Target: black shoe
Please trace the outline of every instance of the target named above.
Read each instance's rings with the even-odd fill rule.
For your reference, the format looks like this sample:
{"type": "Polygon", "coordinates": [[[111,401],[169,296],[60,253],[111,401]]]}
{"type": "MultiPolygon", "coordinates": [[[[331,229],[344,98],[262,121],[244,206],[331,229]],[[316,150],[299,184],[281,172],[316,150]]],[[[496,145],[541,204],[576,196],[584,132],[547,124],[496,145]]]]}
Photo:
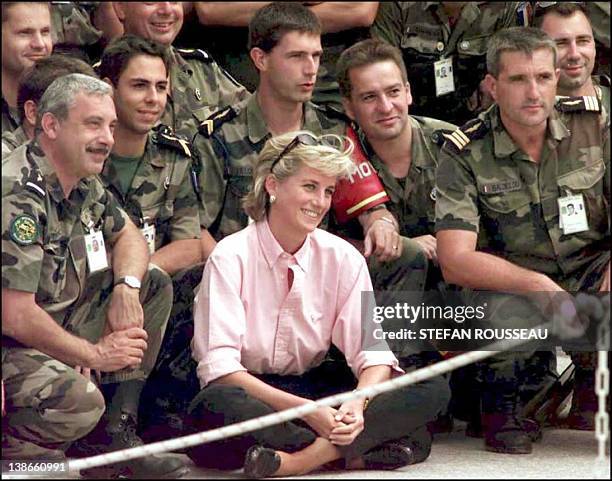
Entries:
{"type": "MultiPolygon", "coordinates": [[[[532,442],[539,442],[543,437],[543,433],[539,424],[535,421],[531,419],[522,419],[521,422],[522,429],[529,437],[532,442]]],[[[484,433],[481,421],[479,421],[470,420],[466,426],[465,434],[467,437],[478,438],[484,438],[484,433]]]]}
{"type": "Polygon", "coordinates": [[[513,415],[496,413],[488,414],[483,413],[483,420],[485,447],[486,451],[509,454],[528,454],[532,452],[532,442],[528,434],[523,430],[522,423],[513,415]]]}
{"type": "Polygon", "coordinates": [[[595,415],[598,409],[598,399],[594,389],[595,381],[595,374],[594,370],[588,370],[577,365],[575,372],[575,382],[570,411],[567,417],[563,422],[563,426],[569,429],[584,430],[595,431],[595,415]]]}
{"type": "MultiPolygon", "coordinates": [[[[82,477],[99,479],[110,478],[121,478],[144,479],[148,478],[163,479],[170,479],[181,478],[188,473],[189,469],[181,459],[172,455],[167,456],[147,455],[146,457],[142,457],[123,462],[116,463],[111,466],[102,466],[81,471],[82,477]]],[[[86,437],[73,445],[70,454],[90,455],[105,453],[144,445],[143,441],[135,433],[136,423],[134,416],[128,413],[121,413],[118,420],[108,423],[101,434],[98,428],[95,437],[86,437]]]]}
{"type": "Polygon", "coordinates": [[[432,439],[432,435],[426,426],[422,426],[409,435],[393,441],[389,441],[371,450],[362,456],[366,469],[373,469],[392,470],[401,467],[422,462],[428,457],[431,451],[432,439]]]}
{"type": "Polygon", "coordinates": [[[245,475],[250,478],[262,478],[271,476],[280,468],[281,462],[280,455],[275,450],[258,445],[253,445],[247,452],[245,456],[244,469],[245,475]]]}
{"type": "Polygon", "coordinates": [[[365,467],[365,469],[374,470],[392,470],[415,463],[415,459],[414,453],[411,448],[403,445],[396,441],[389,441],[382,444],[362,455],[365,467]]]}

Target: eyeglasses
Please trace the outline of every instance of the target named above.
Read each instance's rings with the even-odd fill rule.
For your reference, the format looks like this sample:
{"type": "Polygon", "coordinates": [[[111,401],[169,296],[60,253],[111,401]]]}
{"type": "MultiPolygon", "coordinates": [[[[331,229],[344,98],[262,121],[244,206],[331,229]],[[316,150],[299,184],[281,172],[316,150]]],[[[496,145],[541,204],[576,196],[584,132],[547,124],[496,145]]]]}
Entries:
{"type": "Polygon", "coordinates": [[[310,146],[317,145],[319,144],[318,140],[314,137],[310,135],[306,134],[299,134],[288,144],[274,160],[271,165],[270,172],[272,172],[274,168],[280,160],[292,150],[300,144],[310,146]]]}

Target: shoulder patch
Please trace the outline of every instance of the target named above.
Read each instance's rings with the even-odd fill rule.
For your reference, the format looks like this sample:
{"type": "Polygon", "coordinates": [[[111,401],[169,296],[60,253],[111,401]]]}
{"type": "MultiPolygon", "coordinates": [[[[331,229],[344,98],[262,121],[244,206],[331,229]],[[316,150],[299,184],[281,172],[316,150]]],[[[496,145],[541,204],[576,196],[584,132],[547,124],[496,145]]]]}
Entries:
{"type": "Polygon", "coordinates": [[[30,214],[20,214],[12,220],[9,229],[9,234],[11,239],[18,244],[23,245],[30,245],[34,243],[38,237],[40,232],[40,228],[36,220],[30,214]]]}
{"type": "Polygon", "coordinates": [[[179,135],[175,134],[173,130],[168,126],[161,124],[154,128],[155,132],[152,140],[157,144],[173,149],[183,154],[188,157],[192,157],[190,142],[185,138],[179,135]]]}
{"type": "Polygon", "coordinates": [[[205,121],[201,122],[198,128],[199,132],[203,134],[205,137],[209,138],[215,130],[219,128],[222,124],[232,119],[237,116],[237,111],[230,106],[224,109],[218,111],[209,116],[205,121]]]}
{"type": "Polygon", "coordinates": [[[176,50],[183,58],[188,59],[194,59],[202,61],[210,64],[213,60],[209,53],[202,49],[187,49],[177,48],[176,50]]]}
{"type": "Polygon", "coordinates": [[[587,111],[596,112],[601,112],[601,105],[596,96],[588,96],[568,97],[564,96],[562,97],[558,97],[555,106],[558,111],[566,113],[567,112],[583,112],[587,111]]]}
{"type": "Polygon", "coordinates": [[[486,123],[480,119],[475,119],[468,122],[461,127],[449,134],[443,132],[442,136],[446,141],[445,145],[449,146],[451,150],[458,152],[462,151],[471,141],[483,137],[488,130],[486,123]]]}

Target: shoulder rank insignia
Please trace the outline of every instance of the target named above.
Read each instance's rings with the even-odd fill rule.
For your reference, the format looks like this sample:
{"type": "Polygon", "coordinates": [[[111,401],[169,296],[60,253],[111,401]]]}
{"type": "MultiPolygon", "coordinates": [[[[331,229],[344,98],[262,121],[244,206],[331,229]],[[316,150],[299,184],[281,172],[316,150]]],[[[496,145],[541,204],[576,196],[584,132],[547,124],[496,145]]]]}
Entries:
{"type": "Polygon", "coordinates": [[[442,129],[437,129],[436,131],[435,129],[431,135],[431,138],[434,143],[440,147],[443,145],[446,140],[446,136],[450,136],[453,132],[452,130],[442,129]]]}
{"type": "Polygon", "coordinates": [[[198,128],[199,132],[203,134],[205,137],[209,138],[212,134],[219,126],[228,121],[232,119],[237,116],[237,111],[231,107],[227,107],[210,115],[205,121],[201,122],[198,128]]]}
{"type": "Polygon", "coordinates": [[[587,111],[596,112],[601,112],[601,106],[599,100],[594,96],[564,97],[558,97],[555,106],[560,112],[583,112],[587,111]]]}
{"type": "Polygon", "coordinates": [[[13,219],[10,224],[9,233],[11,239],[18,244],[23,245],[30,245],[34,243],[38,237],[40,230],[39,226],[35,218],[28,214],[20,214],[13,219]]]}
{"type": "Polygon", "coordinates": [[[44,183],[44,179],[39,170],[33,169],[30,174],[25,183],[24,187],[38,195],[39,197],[44,198],[46,195],[45,187],[44,183]]]}
{"type": "Polygon", "coordinates": [[[164,124],[160,124],[155,129],[154,141],[158,144],[171,148],[178,151],[188,157],[192,157],[190,143],[187,139],[174,133],[172,129],[164,124]]]}
{"type": "Polygon", "coordinates": [[[176,50],[183,58],[188,59],[195,59],[209,63],[213,61],[212,57],[205,50],[201,49],[189,49],[177,48],[176,50]]]}
{"type": "Polygon", "coordinates": [[[460,152],[473,140],[483,137],[488,130],[486,123],[479,119],[475,119],[468,122],[450,134],[443,133],[442,135],[447,141],[445,145],[448,145],[453,150],[460,152]]]}

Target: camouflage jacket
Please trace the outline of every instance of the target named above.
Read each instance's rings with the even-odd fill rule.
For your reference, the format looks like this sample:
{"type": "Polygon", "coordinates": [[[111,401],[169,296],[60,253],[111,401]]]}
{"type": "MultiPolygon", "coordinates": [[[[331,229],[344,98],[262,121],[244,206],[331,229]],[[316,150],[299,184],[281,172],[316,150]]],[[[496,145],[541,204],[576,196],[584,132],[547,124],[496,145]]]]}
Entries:
{"type": "MultiPolygon", "coordinates": [[[[400,228],[400,235],[410,238],[434,233],[436,188],[435,187],[435,175],[439,151],[445,139],[444,134],[449,134],[456,129],[455,125],[440,120],[410,115],[409,121],[412,132],[411,145],[411,164],[407,175],[403,180],[396,178],[389,170],[386,165],[376,154],[368,143],[362,131],[359,132],[361,143],[372,165],[375,169],[390,199],[385,205],[398,221],[400,228]]],[[[351,221],[345,226],[332,225],[332,230],[350,238],[363,239],[363,230],[356,219],[351,221]]]]}
{"type": "Polygon", "coordinates": [[[213,113],[224,107],[234,104],[250,96],[249,92],[216,63],[210,55],[203,50],[189,49],[178,49],[172,48],[173,62],[170,72],[170,79],[171,89],[161,123],[170,126],[175,132],[188,138],[192,138],[199,124],[204,121],[213,113]]]}
{"type": "Polygon", "coordinates": [[[2,133],[2,164],[5,161],[5,157],[18,147],[23,144],[29,141],[29,140],[22,126],[19,126],[16,130],[12,131],[7,131],[2,133]]]}
{"type": "Polygon", "coordinates": [[[160,126],[150,133],[139,167],[125,196],[121,191],[117,172],[112,161],[112,154],[106,162],[103,171],[100,176],[105,187],[112,192],[137,227],[142,228],[145,223],[155,226],[155,246],[156,250],[173,241],[200,238],[200,228],[197,201],[192,183],[192,173],[191,150],[187,142],[173,135],[167,127],[160,126]]]}
{"type": "Polygon", "coordinates": [[[1,112],[2,116],[1,123],[2,133],[9,131],[13,131],[18,128],[20,123],[18,114],[16,109],[11,108],[2,96],[1,103],[1,112]]]}
{"type": "Polygon", "coordinates": [[[436,231],[451,229],[478,232],[478,249],[501,257],[522,267],[546,274],[559,283],[571,278],[590,265],[600,252],[610,248],[610,212],[608,200],[610,193],[610,155],[609,120],[599,113],[599,105],[593,96],[586,106],[583,96],[573,100],[557,102],[557,108],[566,111],[561,114],[554,112],[549,119],[543,154],[538,164],[518,148],[502,125],[496,105],[450,135],[441,152],[437,176],[436,231]],[[560,220],[558,199],[569,194],[583,194],[588,219],[588,230],[566,236],[558,225],[560,220]]]}
{"type": "MultiPolygon", "coordinates": [[[[253,165],[264,144],[271,136],[254,93],[250,98],[217,113],[201,124],[198,134],[194,137],[193,144],[201,157],[202,165],[202,172],[200,176],[200,186],[202,201],[200,205],[200,221],[202,226],[208,228],[211,234],[218,240],[243,228],[248,224],[248,218],[242,209],[241,200],[251,189],[253,165]]],[[[329,133],[344,133],[346,126],[341,120],[328,118],[323,109],[309,102],[305,104],[303,129],[311,131],[316,134],[329,133]]]]}
{"type": "Polygon", "coordinates": [[[476,116],[480,108],[478,93],[479,84],[486,74],[486,53],[489,39],[497,30],[521,24],[517,9],[520,2],[467,2],[453,28],[440,2],[381,2],[372,31],[373,36],[381,39],[400,49],[404,58],[412,91],[418,93],[411,106],[411,114],[441,119],[460,125],[476,116]],[[452,58],[455,91],[436,97],[434,63],[444,58],[452,58]]]}
{"type": "Polygon", "coordinates": [[[86,282],[91,274],[88,268],[84,236],[92,230],[101,231],[108,248],[114,243],[118,234],[129,220],[113,196],[105,189],[96,175],[80,180],[67,199],[53,169],[38,146],[33,142],[18,147],[8,158],[3,166],[2,199],[2,287],[35,293],[36,303],[51,315],[61,324],[70,308],[85,292],[86,282]]]}
{"type": "Polygon", "coordinates": [[[97,43],[102,36],[102,32],[93,26],[91,20],[91,14],[97,7],[98,2],[75,2],[57,1],[51,3],[51,13],[53,42],[54,46],[63,44],[83,47],[97,43]]]}

